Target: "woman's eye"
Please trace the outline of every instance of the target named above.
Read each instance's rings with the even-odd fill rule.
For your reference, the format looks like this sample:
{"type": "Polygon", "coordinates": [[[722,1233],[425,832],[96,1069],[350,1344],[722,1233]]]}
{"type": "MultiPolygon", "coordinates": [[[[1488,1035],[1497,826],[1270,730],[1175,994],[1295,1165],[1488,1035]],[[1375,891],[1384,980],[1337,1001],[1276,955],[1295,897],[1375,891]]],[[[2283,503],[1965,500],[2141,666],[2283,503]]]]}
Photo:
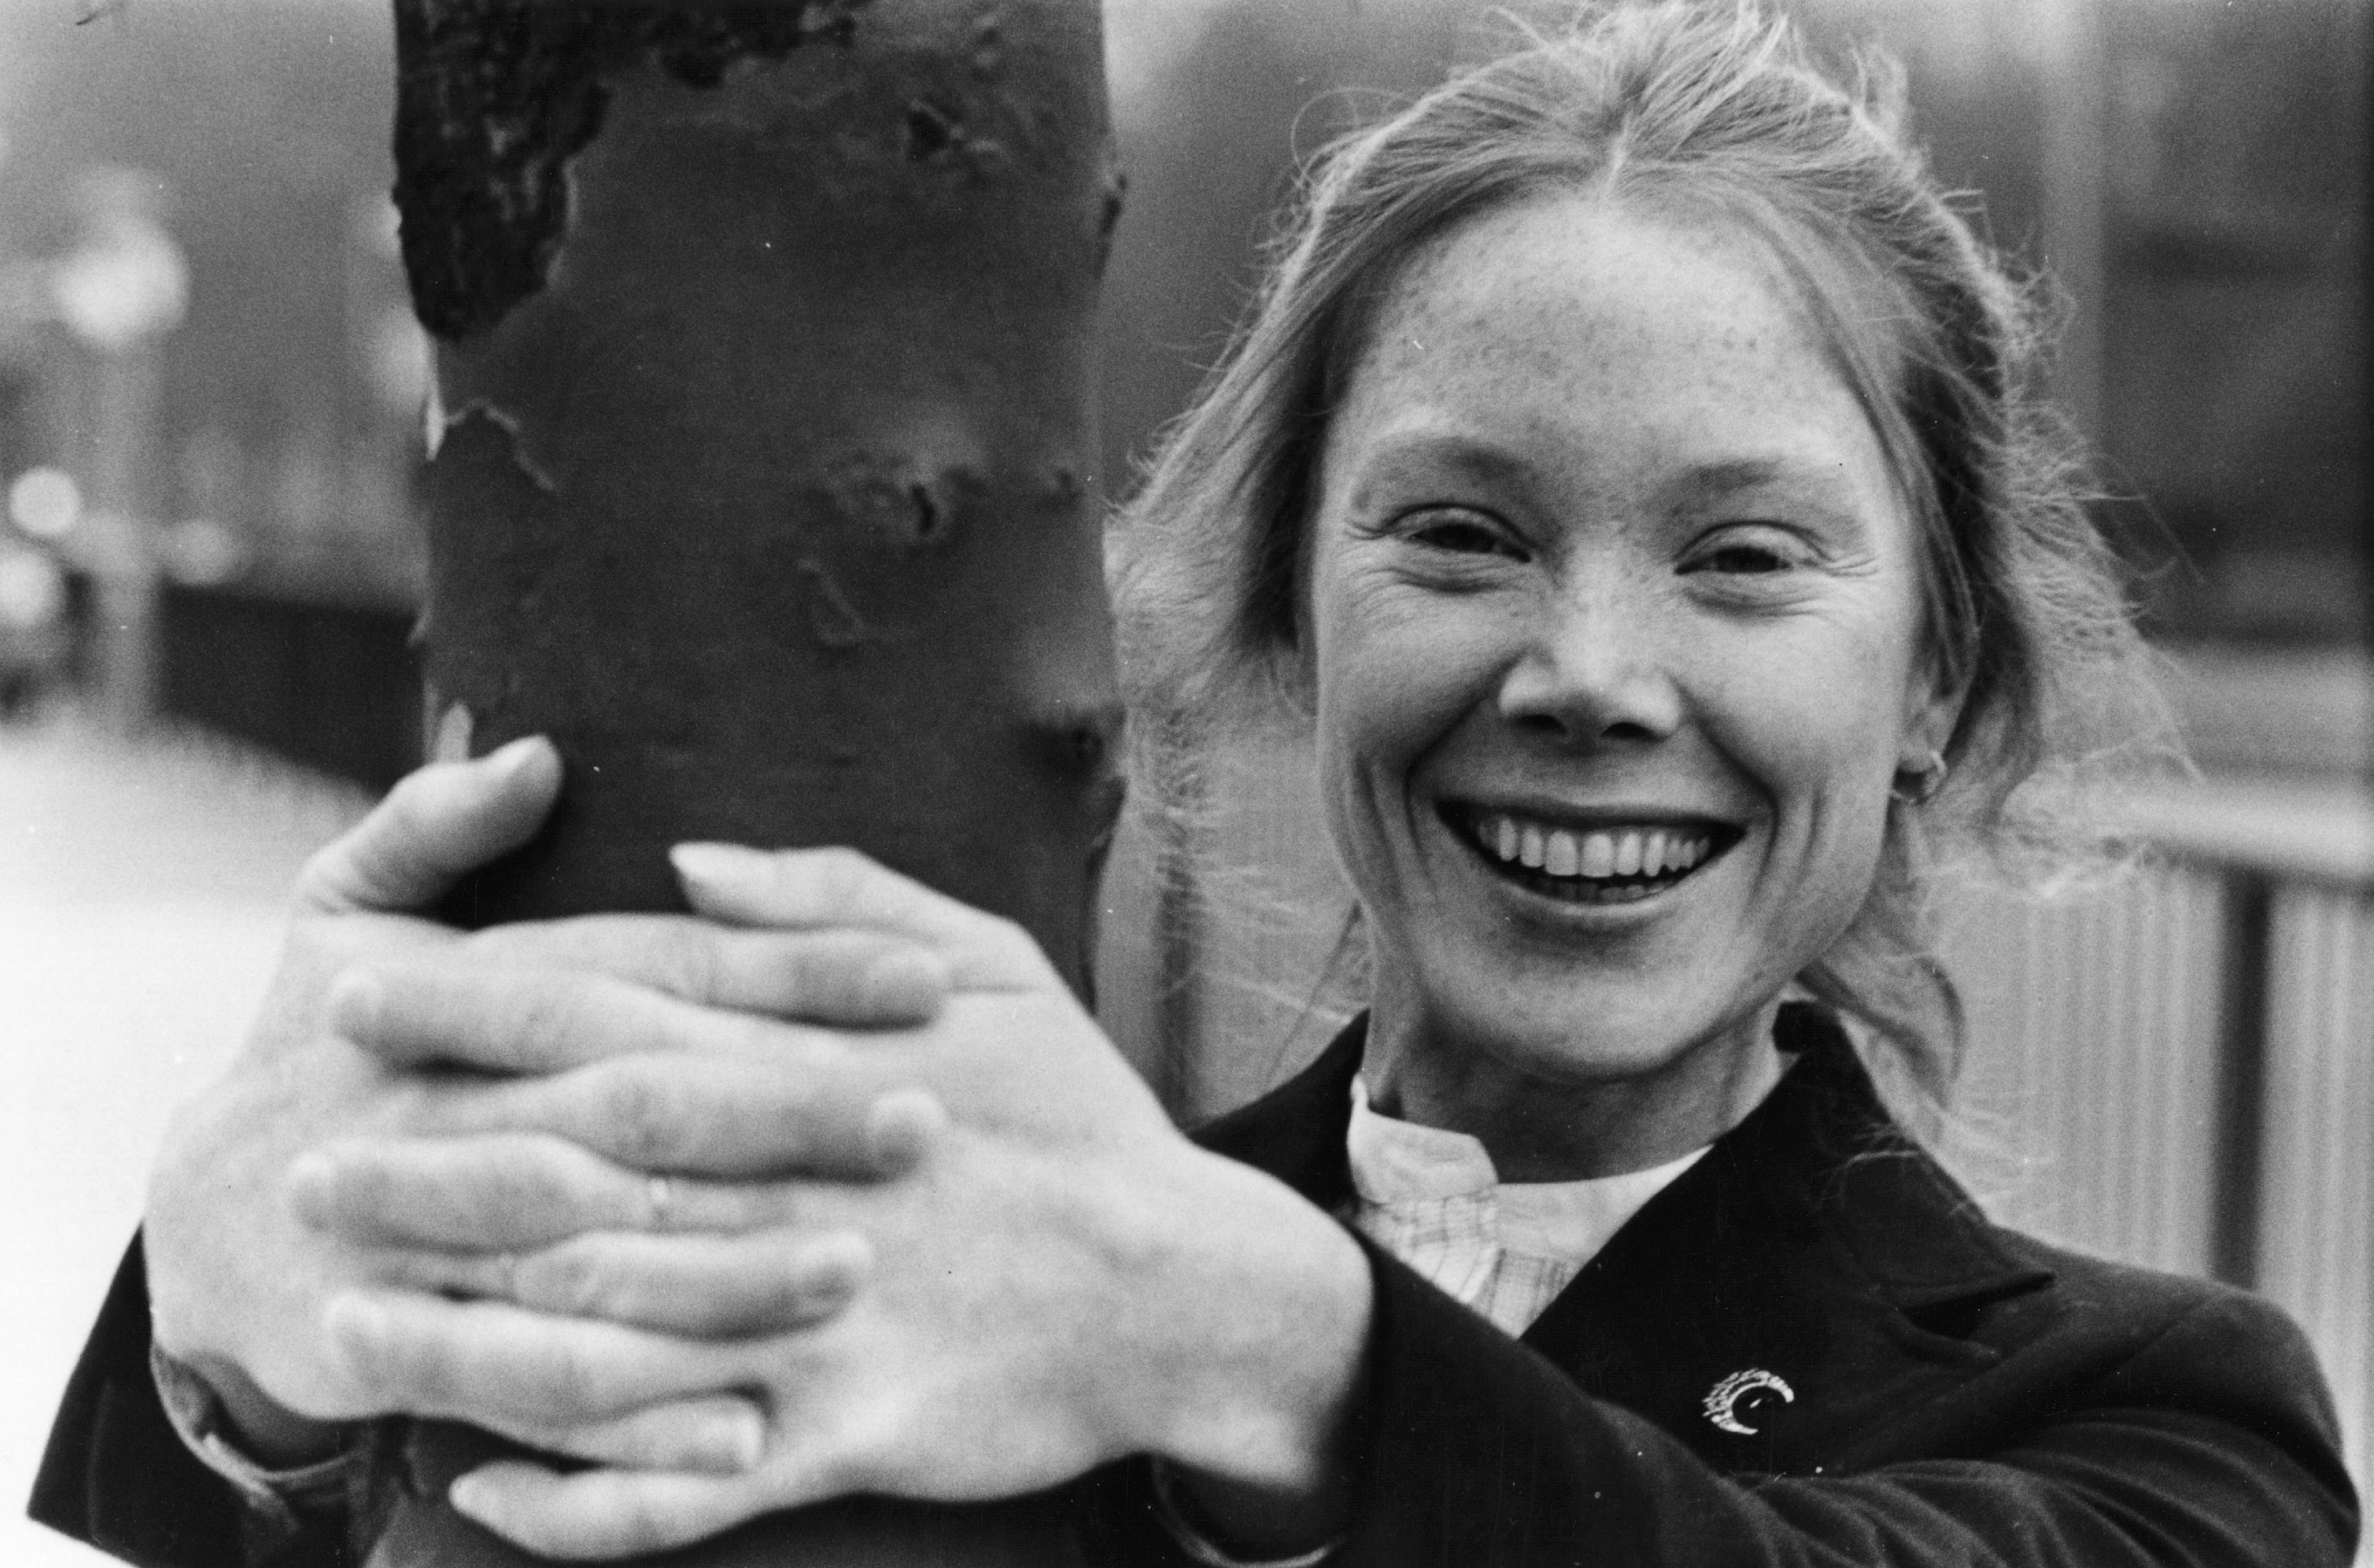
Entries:
{"type": "Polygon", "coordinates": [[[1448,513],[1424,518],[1408,530],[1408,538],[1431,548],[1459,554],[1519,554],[1508,539],[1486,521],[1466,514],[1448,513]]]}
{"type": "Polygon", "coordinates": [[[1717,541],[1695,553],[1684,565],[1684,571],[1712,571],[1727,575],[1746,576],[1768,575],[1788,571],[1804,563],[1804,552],[1788,540],[1752,535],[1717,541]]]}
{"type": "Polygon", "coordinates": [[[1777,550],[1758,545],[1728,545],[1700,557],[1698,563],[1700,568],[1733,573],[1769,573],[1786,569],[1792,563],[1777,550]]]}

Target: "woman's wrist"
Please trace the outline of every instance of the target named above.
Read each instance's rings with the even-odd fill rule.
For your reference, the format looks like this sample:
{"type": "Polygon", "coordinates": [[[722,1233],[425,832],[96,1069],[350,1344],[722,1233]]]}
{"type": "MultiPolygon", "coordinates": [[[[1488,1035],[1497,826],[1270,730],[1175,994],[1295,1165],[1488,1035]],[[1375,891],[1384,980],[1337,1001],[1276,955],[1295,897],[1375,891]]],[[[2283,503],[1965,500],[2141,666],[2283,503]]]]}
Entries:
{"type": "Polygon", "coordinates": [[[200,1355],[183,1358],[160,1345],[166,1355],[179,1362],[213,1394],[222,1436],[241,1453],[271,1469],[292,1469],[323,1460],[338,1453],[348,1429],[345,1424],[313,1420],[282,1406],[264,1392],[239,1365],[222,1357],[200,1355]]]}
{"type": "Polygon", "coordinates": [[[1197,1150],[1167,1188],[1166,1211],[1180,1217],[1177,1238],[1151,1250],[1141,1298],[1158,1304],[1165,1323],[1164,1385],[1140,1410],[1148,1424],[1134,1445],[1169,1462],[1177,1483],[1233,1543],[1258,1554],[1297,1550],[1339,1534],[1350,1503],[1346,1454],[1372,1313],[1373,1281],[1366,1256],[1339,1224],[1282,1184],[1244,1165],[1197,1150]]]}

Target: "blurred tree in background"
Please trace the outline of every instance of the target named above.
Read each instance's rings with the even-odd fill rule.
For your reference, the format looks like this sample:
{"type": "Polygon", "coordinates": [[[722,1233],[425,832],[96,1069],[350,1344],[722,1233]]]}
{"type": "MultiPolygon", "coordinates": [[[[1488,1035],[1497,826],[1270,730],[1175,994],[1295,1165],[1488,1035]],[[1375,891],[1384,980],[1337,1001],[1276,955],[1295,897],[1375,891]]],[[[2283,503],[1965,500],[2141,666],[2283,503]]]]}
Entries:
{"type": "MultiPolygon", "coordinates": [[[[145,175],[160,218],[188,258],[191,300],[165,351],[157,429],[142,483],[146,509],[163,530],[168,568],[192,582],[237,579],[282,593],[403,603],[417,596],[420,557],[405,492],[417,445],[425,361],[397,269],[389,185],[390,47],[384,7],[356,0],[147,0],[76,21],[92,8],[68,0],[6,0],[0,18],[0,257],[48,258],[72,242],[77,184],[94,168],[145,175]]],[[[12,475],[35,460],[57,462],[87,483],[88,439],[60,391],[71,349],[19,322],[18,357],[50,404],[20,439],[32,450],[0,451],[12,475]]]]}

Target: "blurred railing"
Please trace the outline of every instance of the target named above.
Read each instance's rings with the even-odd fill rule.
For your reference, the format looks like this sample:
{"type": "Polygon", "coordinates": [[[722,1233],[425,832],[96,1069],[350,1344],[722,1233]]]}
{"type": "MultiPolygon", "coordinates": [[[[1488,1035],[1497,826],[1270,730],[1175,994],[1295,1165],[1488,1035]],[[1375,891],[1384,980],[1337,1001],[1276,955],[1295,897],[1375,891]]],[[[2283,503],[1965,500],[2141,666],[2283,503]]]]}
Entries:
{"type": "Polygon", "coordinates": [[[273,753],[284,761],[376,790],[385,789],[420,760],[420,675],[411,644],[417,612],[410,605],[356,593],[344,598],[168,584],[158,605],[161,712],[170,719],[196,723],[273,753]]]}
{"type": "Polygon", "coordinates": [[[2374,1488],[2374,796],[2362,786],[2208,784],[2137,806],[2132,826],[2157,860],[2094,897],[2040,906],[1977,901],[1957,919],[1948,957],[1970,1000],[1971,1058],[1961,1096],[1963,1165],[2004,1222],[2078,1246],[2167,1269],[2214,1275],[2265,1292],[2304,1325],[2332,1380],[2360,1490],[2374,1488]]]}

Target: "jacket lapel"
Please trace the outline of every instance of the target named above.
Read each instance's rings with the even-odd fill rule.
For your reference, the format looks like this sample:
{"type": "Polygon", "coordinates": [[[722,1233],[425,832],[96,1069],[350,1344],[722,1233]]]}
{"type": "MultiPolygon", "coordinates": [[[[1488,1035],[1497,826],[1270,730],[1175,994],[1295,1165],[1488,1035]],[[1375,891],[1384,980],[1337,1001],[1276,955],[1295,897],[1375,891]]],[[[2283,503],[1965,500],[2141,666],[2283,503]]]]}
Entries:
{"type": "MultiPolygon", "coordinates": [[[[2051,1277],[2005,1255],[1969,1198],[1890,1121],[1843,1031],[1817,1008],[1784,1007],[1775,1038],[1793,1064],[1764,1103],[1620,1230],[1522,1338],[1591,1393],[1650,1418],[1725,1471],[1808,1473],[1834,1463],[1887,1414],[1907,1410],[1993,1363],[1999,1353],[1951,1332],[1976,1305],[2039,1288],[2051,1277]]],[[[1344,1142],[1365,1026],[1357,1020],[1296,1081],[1198,1133],[1205,1145],[1265,1169],[1337,1212],[1352,1196],[1344,1142]]]]}
{"type": "Polygon", "coordinates": [[[1312,1063],[1283,1085],[1250,1104],[1204,1124],[1192,1136],[1204,1147],[1266,1172],[1331,1212],[1341,1212],[1353,1197],[1346,1143],[1351,1111],[1350,1090],[1364,1051],[1368,1015],[1364,1013],[1351,1021],[1312,1063]]]}

